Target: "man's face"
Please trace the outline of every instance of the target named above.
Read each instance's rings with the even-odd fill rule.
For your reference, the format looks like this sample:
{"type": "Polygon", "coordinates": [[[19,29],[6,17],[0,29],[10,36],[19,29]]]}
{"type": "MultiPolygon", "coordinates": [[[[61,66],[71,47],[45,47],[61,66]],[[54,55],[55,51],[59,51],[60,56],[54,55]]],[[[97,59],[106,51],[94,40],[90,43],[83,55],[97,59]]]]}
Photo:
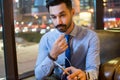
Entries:
{"type": "Polygon", "coordinates": [[[67,31],[70,26],[71,28],[72,19],[73,15],[73,11],[68,9],[64,3],[54,6],[50,6],[49,10],[50,16],[52,20],[54,25],[55,25],[55,29],[56,28],[61,32],[66,32],[67,31]]]}

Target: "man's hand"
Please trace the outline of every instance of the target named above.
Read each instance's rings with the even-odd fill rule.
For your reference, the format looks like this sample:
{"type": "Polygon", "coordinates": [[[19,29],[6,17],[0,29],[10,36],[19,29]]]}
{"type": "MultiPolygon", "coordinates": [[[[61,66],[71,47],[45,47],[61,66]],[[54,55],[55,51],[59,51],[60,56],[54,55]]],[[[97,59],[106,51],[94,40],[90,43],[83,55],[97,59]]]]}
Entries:
{"type": "Polygon", "coordinates": [[[69,71],[73,72],[71,73],[73,74],[68,75],[67,79],[70,80],[86,80],[86,76],[85,72],[80,69],[76,69],[75,67],[69,67],[64,70],[69,71]]]}
{"type": "Polygon", "coordinates": [[[53,45],[52,49],[50,53],[50,55],[51,57],[56,59],[61,53],[65,51],[68,47],[66,40],[64,36],[66,35],[63,34],[61,35],[60,36],[55,42],[53,45]]]}

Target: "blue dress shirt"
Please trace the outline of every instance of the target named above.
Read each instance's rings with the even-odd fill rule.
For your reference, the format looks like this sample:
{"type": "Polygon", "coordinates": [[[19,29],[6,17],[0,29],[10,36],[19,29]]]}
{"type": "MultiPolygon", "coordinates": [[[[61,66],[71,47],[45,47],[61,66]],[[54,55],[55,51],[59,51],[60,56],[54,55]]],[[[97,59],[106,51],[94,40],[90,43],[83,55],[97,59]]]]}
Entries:
{"type": "MultiPolygon", "coordinates": [[[[93,31],[89,29],[82,27],[78,26],[74,26],[74,28],[72,32],[70,34],[72,37],[70,44],[71,48],[71,66],[73,66],[77,68],[81,69],[89,73],[90,79],[90,80],[97,79],[98,77],[99,68],[100,62],[100,46],[99,39],[96,33],[93,31]]],[[[57,67],[54,63],[48,56],[55,41],[62,33],[56,29],[53,31],[51,31],[42,36],[42,37],[39,44],[39,52],[35,67],[35,75],[36,79],[41,80],[45,77],[49,75],[50,75],[54,68],[54,73],[58,75],[60,75],[62,72],[62,70],[57,67]]],[[[64,54],[59,55],[57,60],[56,62],[63,66],[65,66],[65,52],[62,53],[64,54]]]]}

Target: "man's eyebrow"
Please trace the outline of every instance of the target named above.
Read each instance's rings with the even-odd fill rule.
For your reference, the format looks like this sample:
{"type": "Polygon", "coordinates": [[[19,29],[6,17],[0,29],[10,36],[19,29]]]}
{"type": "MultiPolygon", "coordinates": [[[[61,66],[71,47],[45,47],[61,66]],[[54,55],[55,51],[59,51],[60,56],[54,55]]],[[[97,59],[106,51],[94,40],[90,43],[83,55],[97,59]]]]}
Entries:
{"type": "Polygon", "coordinates": [[[59,13],[61,14],[66,13],[64,12],[66,11],[62,11],[62,12],[59,13]]]}
{"type": "MultiPolygon", "coordinates": [[[[64,11],[63,11],[58,14],[64,14],[66,12],[64,11]]],[[[54,14],[50,14],[50,16],[56,16],[54,14]]]]}

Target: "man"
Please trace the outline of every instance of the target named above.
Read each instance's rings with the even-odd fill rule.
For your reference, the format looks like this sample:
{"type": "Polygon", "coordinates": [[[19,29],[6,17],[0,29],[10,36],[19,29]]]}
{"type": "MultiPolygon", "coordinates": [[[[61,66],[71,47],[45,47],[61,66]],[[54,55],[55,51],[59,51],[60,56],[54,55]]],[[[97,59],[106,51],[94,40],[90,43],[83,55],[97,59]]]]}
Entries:
{"type": "Polygon", "coordinates": [[[71,35],[69,43],[70,45],[70,53],[69,55],[71,56],[70,59],[67,59],[70,65],[81,70],[81,75],[87,75],[80,78],[85,77],[84,79],[89,78],[91,79],[89,80],[93,80],[98,78],[99,67],[100,63],[99,50],[100,52],[99,41],[99,40],[96,34],[96,33],[91,30],[78,26],[76,26],[72,20],[72,19],[74,15],[75,11],[72,7],[72,3],[71,0],[47,0],[46,2],[46,6],[48,9],[49,13],[55,27],[55,30],[51,32],[46,33],[44,36],[43,35],[39,44],[39,52],[35,68],[35,73],[36,79],[40,80],[44,80],[44,78],[53,74],[59,77],[60,78],[62,74],[63,71],[54,63],[55,61],[62,66],[65,66],[66,54],[67,53],[65,53],[68,48],[69,47],[65,37],[65,35],[71,35]],[[87,77],[88,76],[90,77],[87,77]]]}

